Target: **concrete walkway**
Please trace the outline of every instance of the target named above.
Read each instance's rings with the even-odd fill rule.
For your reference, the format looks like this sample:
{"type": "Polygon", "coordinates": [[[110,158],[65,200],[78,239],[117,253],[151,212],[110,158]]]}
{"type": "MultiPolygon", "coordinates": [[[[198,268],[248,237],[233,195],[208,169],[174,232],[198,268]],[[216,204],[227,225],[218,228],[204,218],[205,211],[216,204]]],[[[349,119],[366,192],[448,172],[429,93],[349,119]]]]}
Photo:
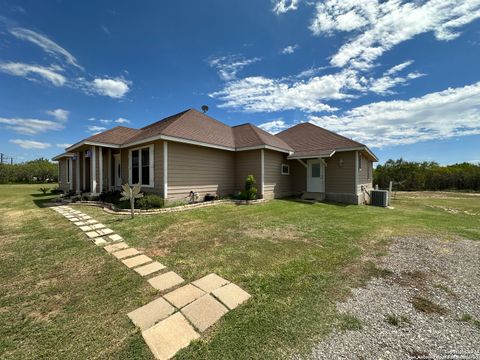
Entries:
{"type": "Polygon", "coordinates": [[[213,273],[205,276],[189,284],[184,284],[184,279],[173,271],[169,271],[166,266],[152,259],[138,250],[130,247],[121,236],[89,216],[68,206],[60,206],[51,208],[62,215],[83,231],[87,238],[117,259],[125,266],[133,270],[140,276],[145,277],[150,285],[163,295],[126,315],[142,332],[143,337],[156,359],[164,360],[172,358],[178,351],[189,345],[191,341],[200,338],[200,334],[212,326],[224,315],[249,299],[250,295],[238,286],[213,273]]]}

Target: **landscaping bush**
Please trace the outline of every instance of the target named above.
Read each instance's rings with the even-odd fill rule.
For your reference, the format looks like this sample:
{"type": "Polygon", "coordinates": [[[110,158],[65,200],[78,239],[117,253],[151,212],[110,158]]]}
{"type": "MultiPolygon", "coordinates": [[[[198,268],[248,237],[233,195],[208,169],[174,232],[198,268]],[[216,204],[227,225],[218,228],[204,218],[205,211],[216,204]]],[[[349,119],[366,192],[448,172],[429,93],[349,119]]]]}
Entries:
{"type": "Polygon", "coordinates": [[[112,203],[115,204],[120,202],[120,198],[122,197],[121,192],[118,190],[114,190],[116,191],[112,191],[102,192],[99,197],[100,201],[108,203],[112,203]]]}
{"type": "Polygon", "coordinates": [[[45,187],[41,187],[40,189],[39,187],[39,191],[40,191],[44,194],[42,195],[46,195],[48,193],[49,189],[50,188],[45,187]]]}
{"type": "Polygon", "coordinates": [[[257,190],[255,186],[254,186],[256,182],[254,176],[252,175],[248,175],[245,182],[245,190],[241,192],[239,196],[240,200],[253,200],[257,199],[257,190]]]}
{"type": "Polygon", "coordinates": [[[65,192],[61,189],[57,187],[51,190],[51,194],[57,195],[62,194],[65,192]]]}
{"type": "Polygon", "coordinates": [[[163,208],[164,206],[164,199],[157,195],[150,194],[136,200],[137,207],[144,210],[159,208],[163,208]]]}

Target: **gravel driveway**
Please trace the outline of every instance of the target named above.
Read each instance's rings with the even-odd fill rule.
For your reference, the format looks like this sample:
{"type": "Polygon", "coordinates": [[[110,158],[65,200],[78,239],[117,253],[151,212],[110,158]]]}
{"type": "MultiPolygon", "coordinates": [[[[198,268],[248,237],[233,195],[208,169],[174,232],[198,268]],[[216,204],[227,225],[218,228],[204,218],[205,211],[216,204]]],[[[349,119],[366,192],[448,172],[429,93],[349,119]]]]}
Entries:
{"type": "Polygon", "coordinates": [[[380,260],[377,266],[386,270],[386,276],[374,279],[364,288],[353,289],[351,298],[346,302],[337,304],[339,311],[355,316],[361,322],[361,330],[336,331],[316,346],[308,358],[315,359],[480,359],[480,242],[461,239],[446,241],[433,238],[398,238],[393,241],[388,255],[380,260]]]}

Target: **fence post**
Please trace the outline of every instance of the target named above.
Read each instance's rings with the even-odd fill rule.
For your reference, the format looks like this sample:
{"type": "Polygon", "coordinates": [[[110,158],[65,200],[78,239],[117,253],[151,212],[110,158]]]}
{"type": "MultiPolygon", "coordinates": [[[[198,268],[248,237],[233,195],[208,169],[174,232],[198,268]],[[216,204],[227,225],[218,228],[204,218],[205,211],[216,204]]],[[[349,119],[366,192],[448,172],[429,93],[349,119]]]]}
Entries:
{"type": "Polygon", "coordinates": [[[388,201],[388,205],[390,206],[391,200],[391,196],[392,192],[393,182],[391,181],[390,180],[389,185],[388,201]]]}

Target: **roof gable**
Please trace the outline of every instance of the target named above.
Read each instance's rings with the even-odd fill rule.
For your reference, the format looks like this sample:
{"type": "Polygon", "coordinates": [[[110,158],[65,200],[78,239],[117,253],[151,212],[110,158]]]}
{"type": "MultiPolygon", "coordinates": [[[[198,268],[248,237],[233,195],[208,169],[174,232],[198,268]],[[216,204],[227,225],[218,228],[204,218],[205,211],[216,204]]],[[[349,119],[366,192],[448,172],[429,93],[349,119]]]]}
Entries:
{"type": "Polygon", "coordinates": [[[314,155],[318,153],[323,153],[336,150],[351,148],[366,147],[365,145],[315,125],[307,122],[296,125],[277,134],[276,136],[283,140],[295,150],[295,155],[314,155]]]}
{"type": "Polygon", "coordinates": [[[235,141],[236,148],[252,147],[266,145],[284,150],[293,151],[293,149],[284,141],[267,132],[252,124],[248,123],[232,127],[235,141]]]}
{"type": "Polygon", "coordinates": [[[126,142],[131,138],[140,132],[140,130],[121,126],[118,126],[113,128],[94,135],[87,138],[85,141],[102,143],[116,145],[120,145],[126,142]]]}

